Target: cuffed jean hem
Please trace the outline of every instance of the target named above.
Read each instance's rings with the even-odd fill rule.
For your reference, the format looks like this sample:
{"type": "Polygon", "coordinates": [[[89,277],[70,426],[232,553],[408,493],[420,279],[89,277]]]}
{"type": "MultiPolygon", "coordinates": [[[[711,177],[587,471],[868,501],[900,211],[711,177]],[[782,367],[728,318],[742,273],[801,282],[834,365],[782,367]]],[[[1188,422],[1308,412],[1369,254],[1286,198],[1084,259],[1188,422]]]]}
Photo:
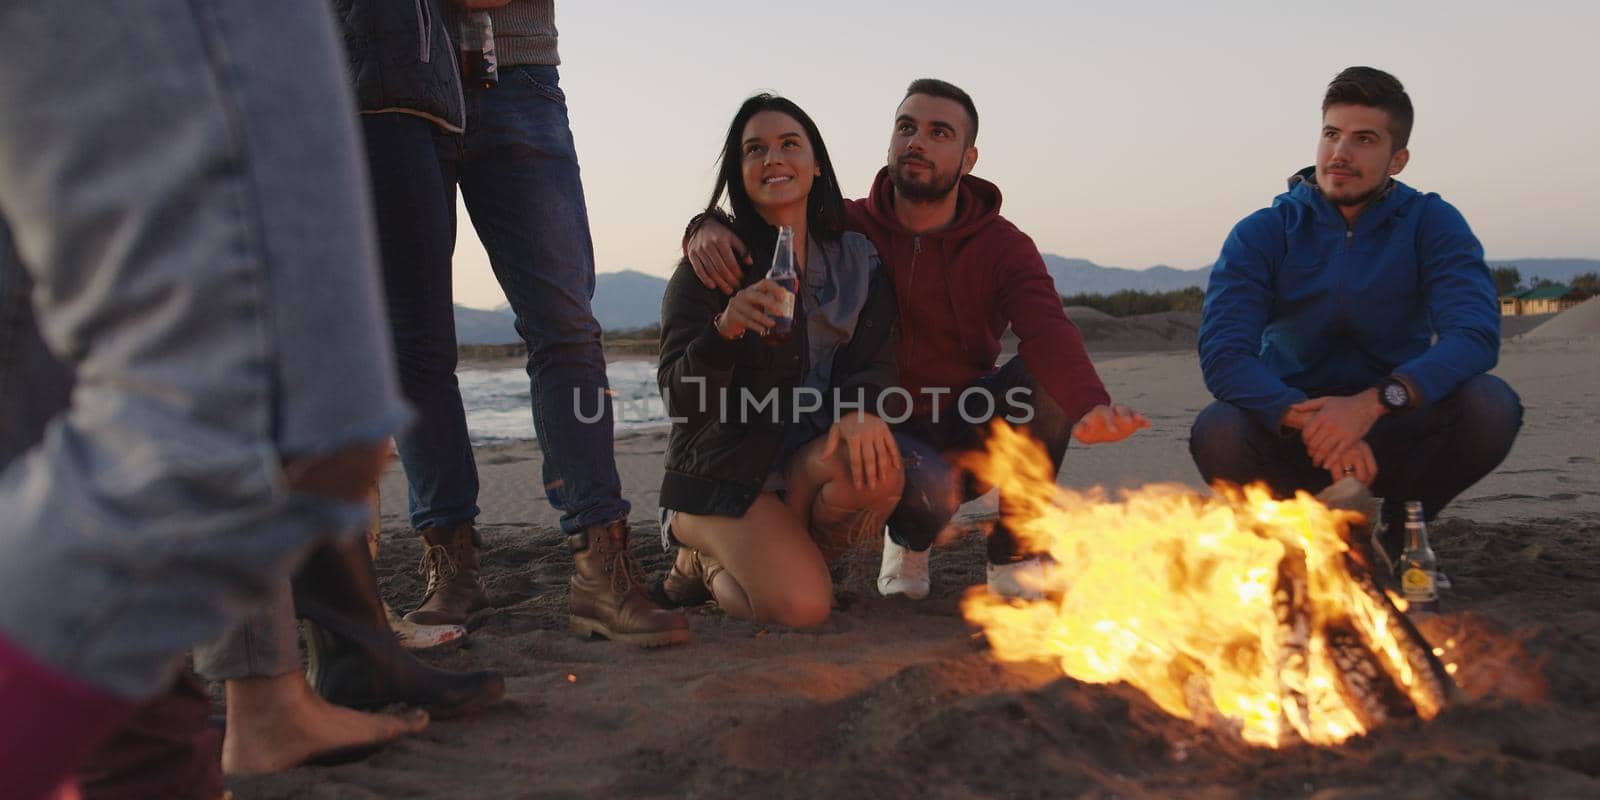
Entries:
{"type": "Polygon", "coordinates": [[[210,681],[220,681],[247,678],[273,677],[298,671],[301,665],[298,643],[298,631],[290,586],[284,584],[272,590],[271,595],[258,607],[217,639],[194,648],[194,668],[199,675],[210,681]]]}
{"type": "Polygon", "coordinates": [[[42,662],[131,699],[166,689],[183,651],[216,635],[282,581],[307,548],[336,531],[358,530],[367,508],[288,491],[280,460],[387,437],[404,415],[382,313],[355,118],[334,25],[326,5],[302,0],[265,5],[238,0],[106,2],[89,15],[62,14],[58,4],[23,0],[0,4],[0,23],[9,44],[0,54],[0,203],[35,288],[31,296],[44,343],[73,370],[77,385],[68,408],[0,476],[0,628],[42,662]]]}

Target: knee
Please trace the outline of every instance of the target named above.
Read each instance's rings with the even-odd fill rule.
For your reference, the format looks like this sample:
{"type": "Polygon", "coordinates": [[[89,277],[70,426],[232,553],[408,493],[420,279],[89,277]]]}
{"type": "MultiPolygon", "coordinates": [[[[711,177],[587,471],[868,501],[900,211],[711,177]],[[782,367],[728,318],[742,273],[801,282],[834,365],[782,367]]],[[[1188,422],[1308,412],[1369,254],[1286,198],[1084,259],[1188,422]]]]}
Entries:
{"type": "Polygon", "coordinates": [[[329,452],[289,457],[282,462],[282,470],[292,491],[319,496],[349,503],[366,503],[389,455],[389,444],[386,440],[381,442],[355,444],[329,452]]]}
{"type": "Polygon", "coordinates": [[[1189,444],[1191,455],[1203,478],[1208,482],[1219,477],[1239,481],[1245,478],[1246,444],[1259,426],[1244,410],[1230,403],[1216,401],[1206,408],[1198,415],[1191,428],[1189,444]]]}
{"type": "Polygon", "coordinates": [[[936,534],[954,514],[960,505],[956,483],[957,473],[937,455],[902,447],[903,470],[900,475],[899,498],[894,511],[896,527],[930,528],[936,534]]]}
{"type": "Polygon", "coordinates": [[[1475,376],[1462,384],[1454,394],[1461,414],[1461,430],[1468,434],[1465,438],[1474,438],[1495,450],[1508,450],[1520,429],[1523,416],[1523,408],[1518,395],[1506,382],[1496,376],[1484,374],[1475,376]]]}
{"type": "Polygon", "coordinates": [[[600,345],[602,341],[602,329],[587,303],[580,303],[575,297],[566,302],[539,314],[518,314],[516,329],[530,348],[541,353],[580,352],[600,345]]]}
{"type": "Polygon", "coordinates": [[[807,627],[819,625],[826,621],[831,613],[832,601],[831,581],[824,577],[820,585],[796,586],[763,607],[758,607],[758,621],[793,627],[807,627]]]}

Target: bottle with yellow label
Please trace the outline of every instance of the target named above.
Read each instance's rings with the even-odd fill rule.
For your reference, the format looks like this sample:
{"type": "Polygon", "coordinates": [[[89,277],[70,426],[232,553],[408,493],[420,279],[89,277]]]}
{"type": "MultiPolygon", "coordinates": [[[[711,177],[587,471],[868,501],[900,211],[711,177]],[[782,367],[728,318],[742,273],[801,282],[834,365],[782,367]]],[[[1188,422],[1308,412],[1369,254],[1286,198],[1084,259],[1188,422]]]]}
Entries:
{"type": "Polygon", "coordinates": [[[1410,612],[1423,612],[1436,613],[1439,609],[1437,557],[1429,544],[1421,502],[1411,501],[1406,503],[1406,542],[1398,564],[1402,590],[1410,612]]]}

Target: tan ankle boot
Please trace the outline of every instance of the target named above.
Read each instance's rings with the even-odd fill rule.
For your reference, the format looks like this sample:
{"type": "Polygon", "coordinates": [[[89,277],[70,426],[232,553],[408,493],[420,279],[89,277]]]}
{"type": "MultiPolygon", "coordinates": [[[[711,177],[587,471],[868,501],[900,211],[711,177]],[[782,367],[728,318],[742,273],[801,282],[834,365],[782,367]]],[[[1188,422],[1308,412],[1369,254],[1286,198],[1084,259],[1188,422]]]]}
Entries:
{"type": "Polygon", "coordinates": [[[574,557],[574,572],[570,582],[569,626],[573,633],[582,636],[596,635],[616,641],[647,647],[656,647],[689,642],[690,633],[687,619],[681,614],[661,609],[648,599],[646,581],[641,568],[628,549],[629,528],[625,520],[607,525],[594,525],[567,538],[574,557]]]}
{"type": "Polygon", "coordinates": [[[713,599],[711,588],[714,578],[725,569],[718,561],[702,552],[691,548],[684,548],[679,552],[685,555],[677,560],[662,581],[662,594],[677,607],[700,605],[713,599]]]}
{"type": "Polygon", "coordinates": [[[427,591],[420,607],[406,615],[404,620],[419,625],[462,625],[473,612],[490,606],[482,584],[478,547],[481,543],[473,524],[465,523],[451,528],[429,528],[420,532],[425,546],[422,567],[428,579],[427,591]]]}

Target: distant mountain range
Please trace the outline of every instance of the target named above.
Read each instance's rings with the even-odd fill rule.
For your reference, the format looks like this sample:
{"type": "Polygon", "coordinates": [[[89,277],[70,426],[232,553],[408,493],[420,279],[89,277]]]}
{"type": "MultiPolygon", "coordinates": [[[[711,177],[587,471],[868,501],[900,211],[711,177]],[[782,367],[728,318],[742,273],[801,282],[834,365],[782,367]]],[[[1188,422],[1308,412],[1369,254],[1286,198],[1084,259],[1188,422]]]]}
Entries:
{"type": "MultiPolygon", "coordinates": [[[[1210,266],[1184,270],[1161,265],[1141,270],[1101,266],[1087,260],[1045,254],[1045,262],[1060,294],[1096,293],[1107,294],[1125,290],[1164,292],[1205,285],[1210,266]]],[[[593,309],[603,329],[614,331],[657,325],[666,279],[633,270],[598,274],[593,309]]],[[[506,305],[490,311],[456,305],[457,341],[462,344],[496,344],[518,342],[512,315],[506,305]]],[[[1600,259],[1508,259],[1489,261],[1490,267],[1517,266],[1525,283],[1542,278],[1564,283],[1586,272],[1600,272],[1600,259]]]]}

